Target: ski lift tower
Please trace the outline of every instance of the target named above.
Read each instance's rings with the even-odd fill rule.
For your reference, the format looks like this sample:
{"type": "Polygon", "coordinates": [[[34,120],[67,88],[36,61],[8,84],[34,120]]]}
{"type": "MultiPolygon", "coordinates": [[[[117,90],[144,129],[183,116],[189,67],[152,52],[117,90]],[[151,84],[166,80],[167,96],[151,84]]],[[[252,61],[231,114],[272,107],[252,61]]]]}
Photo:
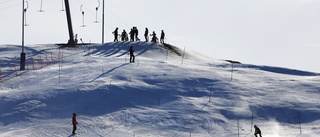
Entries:
{"type": "Polygon", "coordinates": [[[26,54],[24,52],[24,29],[25,23],[24,25],[25,11],[24,3],[25,5],[25,0],[22,0],[23,4],[22,5],[22,51],[20,55],[20,68],[21,72],[23,70],[25,70],[26,54]]]}
{"type": "Polygon", "coordinates": [[[67,0],[65,0],[65,4],[66,14],[68,26],[69,34],[69,40],[67,44],[67,46],[71,47],[75,47],[75,45],[76,45],[73,37],[73,33],[72,24],[70,10],[69,1],[67,0]]]}

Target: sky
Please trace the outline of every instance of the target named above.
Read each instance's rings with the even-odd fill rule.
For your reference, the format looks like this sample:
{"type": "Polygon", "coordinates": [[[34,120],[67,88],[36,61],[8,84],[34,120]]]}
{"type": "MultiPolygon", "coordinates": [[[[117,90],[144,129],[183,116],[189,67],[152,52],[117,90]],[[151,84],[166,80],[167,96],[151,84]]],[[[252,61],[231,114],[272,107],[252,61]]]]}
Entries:
{"type": "MultiPolygon", "coordinates": [[[[128,32],[132,26],[138,27],[141,39],[143,39],[144,28],[148,27],[150,32],[154,31],[159,35],[162,29],[166,34],[166,42],[181,48],[185,47],[187,51],[193,50],[214,58],[235,60],[247,64],[263,65],[283,67],[304,70],[316,72],[320,72],[320,64],[318,51],[320,51],[320,17],[320,0],[209,0],[151,0],[105,0],[105,42],[111,42],[113,39],[112,31],[117,27],[122,31],[124,29],[128,32]]],[[[28,0],[29,6],[27,10],[26,21],[29,26],[25,27],[25,41],[26,45],[34,44],[63,43],[69,41],[65,11],[59,11],[63,9],[63,0],[42,0],[42,9],[45,12],[38,12],[41,8],[41,0],[28,0]]],[[[100,0],[100,6],[97,13],[99,23],[93,23],[96,19],[96,8],[99,4],[99,0],[69,0],[70,4],[73,28],[75,34],[85,42],[89,42],[102,43],[101,31],[102,7],[102,0],[100,0]],[[82,18],[81,5],[84,12],[84,23],[87,27],[81,27],[83,24],[82,18]]],[[[0,44],[12,44],[21,45],[22,15],[22,0],[0,0],[0,44]]]]}

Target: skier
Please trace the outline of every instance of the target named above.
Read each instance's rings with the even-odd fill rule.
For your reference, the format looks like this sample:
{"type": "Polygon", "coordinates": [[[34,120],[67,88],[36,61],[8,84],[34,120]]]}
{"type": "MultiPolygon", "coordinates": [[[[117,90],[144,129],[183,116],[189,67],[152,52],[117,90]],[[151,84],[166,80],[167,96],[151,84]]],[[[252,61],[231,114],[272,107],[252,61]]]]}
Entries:
{"type": "Polygon", "coordinates": [[[130,53],[130,63],[131,63],[135,62],[135,58],[134,53],[133,46],[130,46],[130,51],[129,49],[130,53]]]}
{"type": "Polygon", "coordinates": [[[75,40],[75,44],[78,44],[78,35],[76,33],[75,38],[74,42],[75,40]]]}
{"type": "Polygon", "coordinates": [[[116,28],[115,31],[111,32],[114,34],[114,42],[117,42],[118,40],[118,28],[116,28]]]}
{"type": "Polygon", "coordinates": [[[162,29],[160,40],[161,43],[164,43],[164,39],[165,35],[164,31],[162,29]]]}
{"type": "Polygon", "coordinates": [[[130,37],[130,41],[134,41],[134,32],[132,28],[130,32],[129,31],[130,37]]]}
{"type": "Polygon", "coordinates": [[[145,28],[145,34],[144,34],[146,42],[148,42],[149,38],[148,36],[149,32],[148,33],[148,28],[145,28]]]}
{"type": "Polygon", "coordinates": [[[137,27],[133,27],[133,33],[135,40],[136,41],[140,41],[140,39],[138,37],[138,31],[137,27]]]}
{"type": "Polygon", "coordinates": [[[153,37],[152,38],[151,42],[157,42],[157,38],[158,39],[155,32],[154,30],[152,34],[149,35],[153,37]]]}
{"type": "Polygon", "coordinates": [[[258,137],[257,136],[259,133],[260,137],[262,137],[261,132],[261,130],[255,125],[254,124],[255,131],[254,135],[256,136],[254,137],[258,137]]]}
{"type": "Polygon", "coordinates": [[[128,41],[128,35],[126,31],[124,29],[121,35],[121,41],[128,41]]]}
{"type": "Polygon", "coordinates": [[[73,129],[72,133],[73,135],[77,133],[74,132],[76,131],[78,122],[77,123],[76,117],[76,113],[73,113],[72,119],[73,129]]]}

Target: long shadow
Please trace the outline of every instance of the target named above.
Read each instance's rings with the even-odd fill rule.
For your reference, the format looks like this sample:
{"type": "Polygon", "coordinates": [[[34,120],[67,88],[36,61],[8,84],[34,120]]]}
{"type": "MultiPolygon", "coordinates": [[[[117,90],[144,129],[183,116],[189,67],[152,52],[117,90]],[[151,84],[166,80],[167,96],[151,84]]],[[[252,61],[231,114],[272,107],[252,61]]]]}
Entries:
{"type": "Polygon", "coordinates": [[[135,108],[138,106],[148,106],[152,107],[157,105],[156,101],[160,90],[146,92],[146,90],[138,88],[134,88],[127,86],[123,86],[121,87],[105,85],[105,86],[93,90],[61,92],[57,91],[49,96],[37,96],[37,95],[15,100],[9,99],[0,99],[0,124],[7,125],[12,124],[18,122],[24,122],[28,121],[46,119],[60,119],[71,118],[71,113],[76,112],[80,116],[96,116],[107,115],[114,112],[124,110],[128,108],[135,108]]]}
{"type": "Polygon", "coordinates": [[[293,69],[277,67],[268,66],[264,66],[248,65],[238,65],[239,67],[248,68],[257,69],[261,70],[275,73],[291,75],[302,76],[316,76],[320,75],[320,73],[317,73],[305,71],[293,69]]]}
{"type": "Polygon", "coordinates": [[[111,69],[100,75],[94,79],[90,81],[90,83],[100,78],[101,77],[114,71],[117,69],[127,65],[131,63],[126,63],[121,65],[120,65],[111,69]]]}
{"type": "Polygon", "coordinates": [[[262,118],[269,119],[274,119],[279,122],[287,123],[292,124],[299,124],[299,115],[300,117],[300,122],[303,123],[308,123],[319,120],[320,118],[320,110],[311,109],[307,109],[303,108],[302,110],[304,111],[299,110],[298,104],[297,103],[296,107],[284,107],[278,106],[280,107],[270,106],[251,106],[250,109],[251,110],[258,116],[262,118]]]}
{"type": "Polygon", "coordinates": [[[123,56],[129,53],[129,49],[132,45],[135,51],[135,55],[138,56],[142,55],[149,50],[150,50],[156,46],[163,48],[161,45],[160,47],[158,43],[144,42],[114,42],[112,43],[107,43],[103,45],[98,45],[91,47],[95,50],[85,55],[90,55],[94,54],[102,56],[108,57],[112,56],[119,57],[123,56]]]}

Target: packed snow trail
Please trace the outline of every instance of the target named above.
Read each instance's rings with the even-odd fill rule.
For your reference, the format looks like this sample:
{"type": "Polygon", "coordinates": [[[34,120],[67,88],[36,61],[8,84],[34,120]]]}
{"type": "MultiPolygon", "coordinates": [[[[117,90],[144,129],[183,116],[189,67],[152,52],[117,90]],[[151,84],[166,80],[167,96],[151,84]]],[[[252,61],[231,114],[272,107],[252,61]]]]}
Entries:
{"type": "MultiPolygon", "coordinates": [[[[284,68],[243,64],[234,64],[233,70],[229,62],[222,60],[209,58],[192,51],[186,51],[182,64],[182,56],[161,44],[142,42],[118,42],[101,45],[89,45],[78,48],[66,48],[60,49],[54,45],[29,45],[26,51],[27,57],[42,58],[47,54],[53,53],[55,62],[34,70],[30,68],[25,71],[18,71],[18,76],[11,76],[0,83],[0,136],[52,136],[63,137],[70,136],[72,130],[71,119],[73,111],[77,113],[78,127],[78,136],[106,136],[129,137],[134,135],[138,137],[151,136],[166,137],[170,136],[225,137],[238,135],[238,128],[240,136],[253,136],[251,124],[259,125],[264,137],[294,137],[298,136],[307,137],[316,135],[320,133],[319,120],[320,107],[319,98],[320,81],[319,74],[284,68]],[[134,46],[137,63],[129,63],[128,50],[130,46],[134,46]],[[302,134],[300,136],[300,128],[298,120],[298,113],[300,117],[302,134]]],[[[19,64],[17,56],[21,50],[16,46],[5,46],[0,46],[0,66],[4,73],[10,73],[8,68],[19,64]]],[[[178,53],[184,50],[174,47],[178,53]]]]}

